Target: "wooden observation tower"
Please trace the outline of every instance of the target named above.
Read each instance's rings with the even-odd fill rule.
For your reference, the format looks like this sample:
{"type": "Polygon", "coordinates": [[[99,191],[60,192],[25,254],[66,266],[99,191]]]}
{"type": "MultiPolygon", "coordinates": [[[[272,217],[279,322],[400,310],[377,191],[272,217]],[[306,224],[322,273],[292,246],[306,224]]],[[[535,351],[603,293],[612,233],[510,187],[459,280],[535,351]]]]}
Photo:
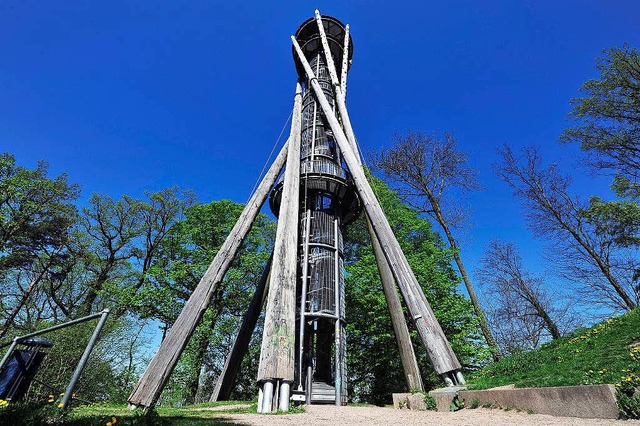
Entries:
{"type": "Polygon", "coordinates": [[[335,18],[320,15],[316,10],[315,17],[305,21],[291,38],[298,78],[295,91],[290,136],[246,206],[242,214],[173,325],[129,398],[131,405],[146,407],[155,405],[192,333],[198,324],[268,195],[271,209],[278,218],[275,246],[210,400],[228,399],[237,372],[262,308],[267,304],[258,375],[259,396],[258,412],[289,410],[290,402],[346,404],[346,352],[343,256],[342,230],[364,210],[366,216],[400,354],[408,389],[422,389],[422,383],[397,291],[399,289],[435,371],[450,385],[464,384],[461,368],[414,275],[366,178],[345,102],[347,75],[354,50],[348,27],[335,18]]]}

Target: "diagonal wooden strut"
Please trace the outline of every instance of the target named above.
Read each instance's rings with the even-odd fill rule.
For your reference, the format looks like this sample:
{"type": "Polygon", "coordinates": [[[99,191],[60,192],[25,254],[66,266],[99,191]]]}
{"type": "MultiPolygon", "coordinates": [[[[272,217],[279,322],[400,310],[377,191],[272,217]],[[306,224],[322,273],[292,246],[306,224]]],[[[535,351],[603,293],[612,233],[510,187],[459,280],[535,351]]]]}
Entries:
{"type": "Polygon", "coordinates": [[[368,222],[368,229],[370,234],[375,257],[383,286],[385,297],[390,315],[393,328],[407,385],[408,391],[424,391],[424,387],[415,353],[396,288],[391,268],[390,268],[378,239],[369,221],[368,222]]]}
{"type": "Polygon", "coordinates": [[[380,242],[385,256],[392,270],[393,274],[404,297],[435,371],[439,374],[444,374],[457,371],[461,366],[449,344],[416,279],[371,188],[352,148],[303,53],[294,36],[290,36],[297,55],[302,64],[312,87],[332,130],[352,176],[375,234],[380,242]]]}
{"type": "MultiPolygon", "coordinates": [[[[404,316],[391,269],[385,257],[378,239],[368,218],[367,223],[378,268],[396,340],[408,390],[424,390],[423,384],[416,356],[404,316]]],[[[354,151],[359,167],[362,163],[357,147],[356,137],[351,126],[346,105],[346,84],[349,49],[349,25],[347,24],[345,30],[340,87],[342,94],[337,100],[343,121],[350,123],[345,128],[346,135],[354,151]]],[[[332,57],[321,19],[320,13],[316,10],[315,14],[322,42],[325,57],[332,57]]],[[[327,60],[332,80],[337,73],[333,66],[333,60],[327,60]]],[[[333,83],[337,90],[337,81],[334,79],[333,83]]]]}
{"type": "MultiPolygon", "coordinates": [[[[345,92],[343,92],[342,86],[338,80],[334,62],[330,51],[321,16],[318,10],[315,11],[315,16],[318,27],[325,56],[330,76],[336,97],[339,113],[347,135],[353,135],[354,139],[352,144],[352,148],[354,152],[356,159],[359,159],[360,155],[359,153],[350,119],[346,109],[345,92]]],[[[347,43],[347,50],[348,48],[348,31],[345,36],[345,43],[347,43]]],[[[343,76],[346,79],[346,74],[343,67],[343,76]]],[[[346,80],[345,81],[345,91],[346,89],[346,80]]],[[[344,52],[347,54],[348,50],[344,52]]]]}
{"type": "Polygon", "coordinates": [[[255,192],[246,205],[241,215],[192,294],[175,322],[171,328],[128,399],[129,403],[136,406],[151,407],[155,405],[193,332],[204,314],[216,289],[224,277],[239,249],[243,240],[248,233],[268,194],[284,165],[288,150],[289,142],[287,142],[276,158],[255,192]]]}
{"type": "Polygon", "coordinates": [[[210,398],[210,402],[229,399],[235,379],[243,358],[247,350],[260,315],[261,310],[265,303],[271,266],[273,259],[273,251],[267,264],[266,264],[252,299],[243,319],[242,324],[235,339],[232,347],[227,357],[222,371],[216,382],[216,385],[210,398]]]}

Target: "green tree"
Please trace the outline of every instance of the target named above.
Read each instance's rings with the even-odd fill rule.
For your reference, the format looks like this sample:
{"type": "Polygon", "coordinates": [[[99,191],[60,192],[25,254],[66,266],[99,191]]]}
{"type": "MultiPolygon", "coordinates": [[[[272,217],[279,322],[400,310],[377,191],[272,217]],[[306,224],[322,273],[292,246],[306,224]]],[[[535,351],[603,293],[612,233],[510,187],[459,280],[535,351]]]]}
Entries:
{"type": "Polygon", "coordinates": [[[560,141],[577,143],[588,153],[588,163],[596,172],[614,173],[612,188],[620,199],[606,202],[601,197],[593,197],[589,207],[584,213],[586,218],[596,227],[596,231],[612,243],[623,248],[640,245],[640,207],[638,203],[640,196],[640,55],[638,50],[625,44],[621,47],[614,47],[603,52],[596,65],[599,74],[598,78],[589,80],[581,86],[582,97],[572,99],[573,108],[569,116],[575,120],[575,125],[565,129],[560,141]]]}
{"type": "MultiPolygon", "coordinates": [[[[348,388],[352,399],[380,404],[389,403],[392,393],[406,386],[395,340],[373,252],[371,247],[366,224],[363,216],[348,228],[345,239],[346,259],[347,346],[349,383],[348,388]]],[[[437,234],[433,232],[428,221],[420,217],[417,211],[403,204],[397,194],[389,189],[380,179],[372,177],[371,183],[396,236],[442,327],[453,348],[463,365],[469,366],[481,362],[486,354],[479,342],[481,336],[471,303],[458,292],[459,279],[451,265],[453,259],[451,251],[443,249],[444,243],[437,234]]],[[[414,329],[412,335],[426,387],[434,387],[439,381],[430,366],[426,353],[420,342],[414,329]]]]}
{"type": "Polygon", "coordinates": [[[69,230],[77,221],[76,208],[73,203],[77,198],[79,191],[78,185],[69,183],[65,173],[52,179],[47,177],[48,164],[40,161],[34,171],[16,164],[14,156],[3,153],[0,157],[0,291],[4,295],[0,303],[0,313],[2,320],[0,327],[0,337],[4,336],[10,327],[15,325],[15,320],[48,275],[68,257],[67,248],[69,230]]]}

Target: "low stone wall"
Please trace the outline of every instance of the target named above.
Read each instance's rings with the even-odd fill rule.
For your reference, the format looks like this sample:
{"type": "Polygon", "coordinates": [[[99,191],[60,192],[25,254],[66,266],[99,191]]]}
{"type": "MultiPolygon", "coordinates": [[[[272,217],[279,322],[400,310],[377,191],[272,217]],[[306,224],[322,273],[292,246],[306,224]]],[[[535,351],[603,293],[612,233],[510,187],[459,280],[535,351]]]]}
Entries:
{"type": "Polygon", "coordinates": [[[540,414],[546,414],[557,416],[588,418],[617,419],[620,415],[616,404],[615,389],[613,385],[604,384],[602,385],[569,386],[557,387],[474,390],[465,390],[458,393],[459,399],[464,402],[467,408],[477,404],[481,405],[491,404],[503,408],[521,409],[540,414]]]}

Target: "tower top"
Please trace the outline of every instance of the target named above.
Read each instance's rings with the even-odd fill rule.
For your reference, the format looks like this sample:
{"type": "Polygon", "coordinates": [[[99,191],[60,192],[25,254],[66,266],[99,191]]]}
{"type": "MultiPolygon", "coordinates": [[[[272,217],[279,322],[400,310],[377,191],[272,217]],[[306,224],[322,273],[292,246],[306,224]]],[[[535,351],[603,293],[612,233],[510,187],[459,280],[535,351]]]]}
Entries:
{"type": "MultiPolygon", "coordinates": [[[[330,50],[336,66],[338,75],[341,74],[343,50],[346,27],[341,21],[336,18],[326,15],[322,15],[322,20],[330,50]]],[[[309,60],[320,52],[322,52],[322,45],[321,38],[315,16],[302,23],[296,32],[295,37],[300,45],[305,56],[309,60]]],[[[305,73],[303,67],[294,51],[293,54],[296,65],[297,72],[300,77],[305,78],[305,73]]],[[[353,54],[353,44],[352,37],[349,37],[349,49],[348,66],[350,67],[353,54]]]]}

